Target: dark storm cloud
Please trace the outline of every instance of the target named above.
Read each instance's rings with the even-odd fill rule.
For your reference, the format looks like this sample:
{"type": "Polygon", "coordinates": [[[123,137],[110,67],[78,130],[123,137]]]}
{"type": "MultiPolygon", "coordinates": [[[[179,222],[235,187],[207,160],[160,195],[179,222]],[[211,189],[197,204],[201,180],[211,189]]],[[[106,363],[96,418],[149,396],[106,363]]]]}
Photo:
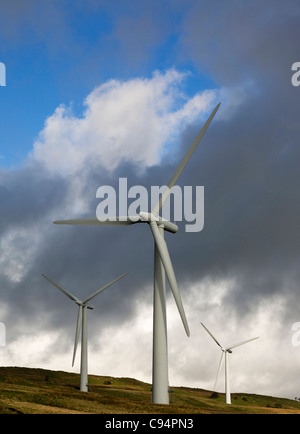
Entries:
{"type": "MultiPolygon", "coordinates": [[[[136,298],[143,296],[145,283],[152,279],[152,267],[148,265],[153,263],[153,245],[149,230],[145,232],[145,227],[116,228],[70,227],[54,225],[52,220],[71,217],[68,205],[73,202],[70,186],[71,180],[52,176],[36,162],[31,162],[26,168],[2,173],[0,196],[3,212],[1,218],[1,236],[3,240],[8,234],[13,234],[2,248],[2,252],[6,259],[7,269],[1,274],[1,301],[6,307],[6,317],[2,319],[10,331],[11,342],[20,335],[20,327],[25,321],[29,329],[39,322],[39,329],[59,329],[63,327],[73,331],[77,306],[41,277],[42,272],[80,298],[84,298],[118,276],[128,271],[130,274],[95,300],[98,316],[106,321],[106,325],[115,324],[116,320],[121,321],[133,314],[136,298]],[[22,277],[18,279],[18,269],[21,265],[22,277]],[[141,238],[146,242],[141,245],[141,238]]],[[[95,195],[97,188],[101,185],[117,185],[117,179],[115,175],[111,177],[105,172],[99,176],[99,166],[89,164],[89,174],[83,173],[77,175],[87,187],[85,193],[89,199],[85,215],[78,217],[95,217],[97,202],[95,195]]],[[[120,168],[122,173],[132,173],[132,167],[120,168]]]]}
{"type": "MultiPolygon", "coordinates": [[[[294,155],[281,157],[281,141],[273,139],[273,147],[268,144],[268,131],[264,129],[265,119],[256,121],[258,133],[248,123],[250,112],[247,106],[247,111],[235,116],[235,125],[222,121],[212,123],[200,147],[196,152],[179,181],[179,185],[205,185],[205,226],[204,231],[193,235],[184,232],[184,223],[179,223],[180,230],[176,235],[166,234],[178,280],[182,286],[183,296],[188,283],[198,281],[208,276],[218,278],[234,276],[237,280],[233,299],[228,301],[243,311],[258,297],[266,297],[272,294],[297,289],[295,283],[299,238],[297,234],[299,211],[297,204],[297,169],[294,155]]],[[[153,258],[153,240],[147,225],[137,225],[127,228],[98,228],[57,226],[52,224],[52,220],[72,217],[68,208],[76,191],[68,189],[68,179],[45,176],[36,162],[28,168],[10,173],[8,177],[3,176],[0,193],[3,206],[3,233],[11,227],[36,227],[44,239],[21,282],[4,281],[5,293],[4,300],[15,314],[34,319],[33,304],[40,306],[37,311],[51,313],[52,317],[50,326],[54,328],[68,326],[71,330],[74,326],[76,307],[40,276],[44,273],[79,297],[89,294],[122,273],[129,271],[129,275],[95,301],[98,317],[112,324],[117,320],[121,323],[134,313],[134,303],[146,286],[152,288],[153,258]],[[70,315],[64,314],[66,308],[70,315]]],[[[94,217],[98,201],[95,196],[97,188],[102,185],[112,185],[118,190],[119,177],[128,177],[128,185],[143,185],[150,189],[151,185],[162,185],[167,183],[176,166],[178,161],[153,167],[138,175],[135,165],[123,164],[113,173],[99,172],[99,165],[89,163],[78,176],[86,186],[84,192],[88,205],[85,214],[77,217],[94,217]]],[[[199,124],[185,132],[181,149],[181,157],[199,129],[199,124]]],[[[11,242],[22,249],[24,241],[17,238],[11,242]]],[[[251,107],[254,112],[251,119],[255,118],[255,102],[251,107]]]]}
{"type": "Polygon", "coordinates": [[[43,43],[51,50],[55,48],[61,50],[67,51],[67,45],[71,43],[70,34],[70,29],[65,20],[62,3],[55,0],[47,3],[42,3],[35,0],[13,0],[11,1],[5,1],[1,2],[0,31],[0,36],[2,53],[8,50],[12,50],[19,46],[25,47],[28,43],[33,45],[43,43]]]}
{"type": "Polygon", "coordinates": [[[217,78],[220,83],[226,84],[250,78],[255,80],[266,79],[271,86],[279,84],[273,81],[279,76],[282,80],[286,75],[286,68],[290,69],[291,64],[297,54],[297,41],[299,37],[299,6],[296,0],[285,2],[278,0],[273,1],[267,0],[262,2],[256,1],[241,1],[231,0],[225,3],[216,0],[209,2],[194,2],[185,18],[182,36],[185,52],[198,66],[206,68],[210,74],[217,78]]]}
{"type": "Polygon", "coordinates": [[[216,123],[210,127],[209,136],[199,152],[199,163],[194,160],[190,163],[194,169],[187,172],[193,182],[201,180],[206,187],[206,229],[203,233],[204,238],[214,224],[216,237],[209,237],[210,244],[217,240],[223,261],[235,264],[230,259],[236,251],[236,261],[242,251],[246,264],[264,261],[266,267],[273,256],[281,255],[283,264],[290,262],[299,249],[299,238],[297,234],[299,216],[299,207],[297,198],[299,194],[299,110],[300,106],[299,93],[291,84],[291,66],[298,56],[296,40],[299,40],[299,10],[296,2],[240,2],[232,1],[224,3],[214,2],[194,3],[184,22],[182,43],[187,54],[200,68],[204,68],[213,76],[219,86],[231,86],[237,84],[251,82],[253,86],[245,94],[245,99],[230,121],[216,123]],[[198,179],[195,174],[198,167],[198,179]]]}

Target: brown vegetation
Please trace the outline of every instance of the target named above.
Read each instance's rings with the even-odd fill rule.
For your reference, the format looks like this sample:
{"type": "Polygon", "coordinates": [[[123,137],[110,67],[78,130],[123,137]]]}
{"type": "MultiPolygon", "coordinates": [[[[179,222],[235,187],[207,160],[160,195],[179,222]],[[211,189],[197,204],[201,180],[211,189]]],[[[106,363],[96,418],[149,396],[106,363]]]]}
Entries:
{"type": "Polygon", "coordinates": [[[258,395],[242,394],[232,394],[232,405],[226,405],[224,394],[214,394],[210,391],[180,387],[172,388],[171,402],[169,406],[151,404],[151,385],[129,378],[117,378],[89,375],[90,391],[86,393],[78,391],[79,375],[65,372],[13,367],[2,367],[0,371],[0,414],[154,414],[223,414],[227,413],[242,414],[300,414],[300,405],[299,401],[258,395]]]}

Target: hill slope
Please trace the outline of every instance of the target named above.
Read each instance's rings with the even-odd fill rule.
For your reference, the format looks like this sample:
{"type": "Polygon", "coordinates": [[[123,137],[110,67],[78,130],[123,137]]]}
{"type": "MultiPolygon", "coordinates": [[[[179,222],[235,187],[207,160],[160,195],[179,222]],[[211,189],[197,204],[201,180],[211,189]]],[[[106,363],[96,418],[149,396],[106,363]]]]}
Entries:
{"type": "Polygon", "coordinates": [[[215,398],[211,397],[212,393],[207,390],[178,387],[172,389],[170,406],[151,404],[151,385],[129,378],[118,378],[95,376],[89,376],[90,392],[86,393],[78,391],[79,375],[65,372],[13,367],[2,367],[0,371],[0,414],[143,414],[223,414],[227,413],[244,414],[272,414],[276,413],[289,414],[300,414],[300,403],[292,400],[249,394],[232,394],[232,405],[226,405],[223,393],[215,398]]]}

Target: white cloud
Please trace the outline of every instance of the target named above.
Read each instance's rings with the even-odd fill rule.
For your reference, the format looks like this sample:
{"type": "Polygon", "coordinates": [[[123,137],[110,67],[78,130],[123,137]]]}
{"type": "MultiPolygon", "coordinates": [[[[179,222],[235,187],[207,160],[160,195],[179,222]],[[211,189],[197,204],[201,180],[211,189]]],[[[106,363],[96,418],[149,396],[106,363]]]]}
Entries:
{"type": "Polygon", "coordinates": [[[62,341],[65,343],[62,335],[56,332],[35,331],[31,330],[31,333],[23,334],[13,342],[10,342],[8,335],[7,346],[1,350],[2,364],[4,366],[14,365],[18,366],[36,368],[44,367],[46,370],[46,365],[51,369],[56,367],[58,369],[69,371],[71,356],[60,352],[56,351],[62,341]]]}
{"type": "Polygon", "coordinates": [[[177,72],[174,68],[163,73],[155,72],[150,79],[142,78],[136,78],[123,82],[115,80],[111,80],[95,88],[87,97],[84,102],[84,111],[81,117],[76,117],[72,112],[71,107],[66,107],[62,105],[55,110],[54,114],[47,119],[38,139],[34,144],[33,157],[42,162],[52,171],[62,174],[74,174],[88,158],[97,158],[102,166],[112,170],[121,162],[126,160],[146,166],[158,163],[160,154],[165,144],[176,137],[183,127],[197,119],[202,114],[207,112],[215,102],[216,91],[206,91],[191,98],[186,97],[182,91],[182,83],[189,74],[177,72]]]}

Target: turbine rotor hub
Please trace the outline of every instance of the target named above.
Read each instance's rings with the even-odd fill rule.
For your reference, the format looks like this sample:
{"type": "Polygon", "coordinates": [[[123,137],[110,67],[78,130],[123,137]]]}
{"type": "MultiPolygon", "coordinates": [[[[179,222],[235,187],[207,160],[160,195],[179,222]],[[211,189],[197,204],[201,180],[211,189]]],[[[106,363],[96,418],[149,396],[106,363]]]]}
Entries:
{"type": "Polygon", "coordinates": [[[153,214],[154,213],[144,212],[140,212],[139,215],[142,221],[149,222],[153,221],[158,222],[159,222],[159,217],[153,214]]]}
{"type": "Polygon", "coordinates": [[[94,306],[93,305],[89,305],[85,303],[81,302],[83,301],[78,300],[74,302],[79,306],[84,307],[85,307],[91,310],[95,309],[94,308],[94,306]]]}
{"type": "Polygon", "coordinates": [[[165,230],[172,233],[176,233],[178,230],[178,226],[175,224],[163,218],[152,213],[146,212],[140,212],[139,215],[141,219],[142,222],[146,222],[150,224],[150,223],[154,222],[159,226],[163,226],[165,230]]]}

